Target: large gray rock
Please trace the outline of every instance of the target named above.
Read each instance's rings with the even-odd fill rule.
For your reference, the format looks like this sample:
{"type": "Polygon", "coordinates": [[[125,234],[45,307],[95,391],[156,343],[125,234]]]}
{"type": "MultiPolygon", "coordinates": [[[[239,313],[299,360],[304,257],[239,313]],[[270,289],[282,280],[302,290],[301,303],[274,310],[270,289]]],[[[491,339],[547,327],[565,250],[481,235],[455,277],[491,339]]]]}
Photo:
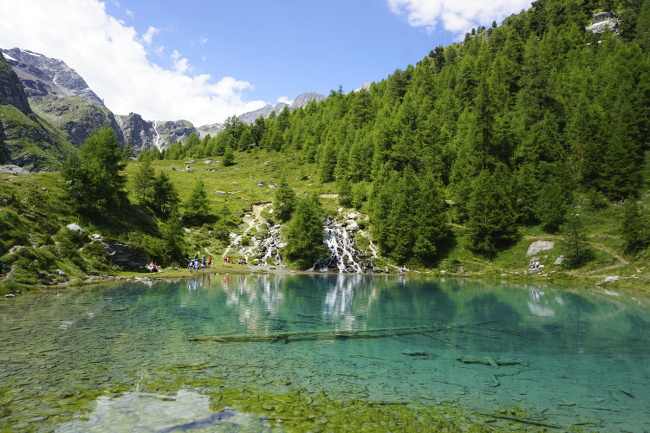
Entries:
{"type": "Polygon", "coordinates": [[[82,234],[85,233],[85,230],[84,230],[78,225],[74,223],[72,224],[67,225],[67,227],[69,230],[78,232],[82,234]]]}
{"type": "Polygon", "coordinates": [[[590,31],[595,34],[599,34],[604,33],[607,29],[614,33],[617,33],[619,23],[617,14],[612,12],[604,11],[593,15],[592,19],[592,23],[586,27],[586,31],[590,31]]]}
{"type": "Polygon", "coordinates": [[[529,247],[527,252],[527,256],[535,255],[539,253],[541,251],[549,250],[554,248],[555,242],[553,241],[544,241],[540,240],[532,243],[529,247]]]}
{"type": "Polygon", "coordinates": [[[0,165],[0,173],[5,173],[9,174],[18,175],[28,174],[30,172],[19,166],[10,164],[8,165],[0,165]]]}
{"type": "Polygon", "coordinates": [[[107,258],[114,264],[126,268],[141,268],[147,265],[147,259],[141,255],[139,251],[135,250],[124,244],[115,241],[101,243],[106,250],[107,258]]]}

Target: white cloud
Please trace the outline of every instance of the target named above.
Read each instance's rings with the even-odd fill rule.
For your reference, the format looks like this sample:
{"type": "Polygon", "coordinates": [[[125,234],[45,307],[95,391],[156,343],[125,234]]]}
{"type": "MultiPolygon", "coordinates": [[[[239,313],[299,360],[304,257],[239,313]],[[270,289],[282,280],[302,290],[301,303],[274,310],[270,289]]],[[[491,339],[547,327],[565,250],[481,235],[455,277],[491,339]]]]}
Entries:
{"type": "MultiPolygon", "coordinates": [[[[135,30],[106,14],[104,3],[94,0],[3,0],[3,9],[13,13],[0,15],[0,42],[4,48],[18,47],[63,60],[83,77],[89,85],[115,114],[140,113],[146,120],[172,120],[187,119],[197,126],[223,121],[228,116],[254,110],[265,105],[264,101],[246,101],[242,91],[254,89],[250,83],[230,77],[215,79],[209,75],[193,75],[193,69],[187,60],[176,50],[172,53],[173,69],[165,69],[148,61],[144,43],[150,44],[143,35],[141,39],[135,30]]],[[[156,33],[150,29],[146,32],[152,36],[156,33]]],[[[160,46],[155,49],[161,51],[165,48],[160,46]]]]}
{"type": "Polygon", "coordinates": [[[158,29],[150,25],[147,31],[142,37],[143,42],[148,46],[150,46],[153,40],[153,36],[158,33],[159,33],[160,29],[158,29]]]}
{"type": "Polygon", "coordinates": [[[127,16],[131,17],[133,19],[135,18],[134,13],[132,10],[126,9],[126,12],[125,12],[127,16]]]}
{"type": "Polygon", "coordinates": [[[207,43],[208,42],[208,38],[206,37],[200,37],[199,43],[201,44],[199,45],[203,45],[207,43]]]}
{"type": "Polygon", "coordinates": [[[293,101],[294,100],[287,99],[289,98],[285,96],[281,96],[283,97],[278,98],[278,103],[285,103],[289,105],[291,105],[293,101]]]}
{"type": "Polygon", "coordinates": [[[397,15],[406,15],[409,25],[416,27],[425,27],[428,32],[432,32],[441,24],[444,29],[456,34],[459,38],[474,27],[482,26],[489,27],[495,19],[498,23],[505,17],[530,7],[531,0],[492,0],[488,1],[482,0],[387,0],[390,10],[397,15]]]}

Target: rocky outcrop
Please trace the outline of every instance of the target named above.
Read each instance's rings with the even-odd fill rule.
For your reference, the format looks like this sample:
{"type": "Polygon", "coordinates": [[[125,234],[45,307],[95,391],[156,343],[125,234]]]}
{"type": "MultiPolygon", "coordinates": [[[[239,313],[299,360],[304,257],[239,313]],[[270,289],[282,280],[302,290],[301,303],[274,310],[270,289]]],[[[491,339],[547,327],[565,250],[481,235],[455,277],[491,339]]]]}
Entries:
{"type": "Polygon", "coordinates": [[[183,120],[158,122],[160,121],[150,121],[144,120],[139,114],[131,113],[125,116],[117,115],[116,120],[121,130],[126,143],[130,143],[136,154],[143,149],[152,149],[155,147],[162,150],[167,148],[173,143],[178,141],[185,142],[191,133],[196,133],[198,136],[198,132],[190,122],[183,120]]]}
{"type": "Polygon", "coordinates": [[[238,116],[241,121],[248,124],[253,124],[258,117],[268,118],[273,111],[278,116],[286,106],[291,111],[296,109],[305,107],[309,102],[314,101],[318,102],[327,98],[324,95],[313,92],[308,93],[303,93],[299,95],[292,101],[291,105],[284,103],[279,103],[275,105],[267,105],[259,109],[238,116]]]}
{"type": "Polygon", "coordinates": [[[123,144],[125,143],[122,131],[111,111],[94,101],[80,96],[68,96],[55,94],[44,96],[33,96],[29,98],[31,106],[36,113],[45,118],[61,130],[67,133],[75,144],[80,147],[94,130],[108,124],[116,133],[119,141],[123,144]]]}
{"type": "Polygon", "coordinates": [[[617,33],[619,21],[618,20],[618,16],[616,13],[604,11],[593,15],[592,19],[592,23],[588,26],[586,28],[587,31],[591,31],[595,34],[599,34],[603,33],[608,30],[614,33],[617,33]]]}
{"type": "Polygon", "coordinates": [[[212,137],[216,136],[217,134],[221,132],[224,128],[223,124],[219,123],[204,125],[197,128],[198,136],[202,139],[208,135],[212,137]]]}
{"type": "Polygon", "coordinates": [[[0,173],[4,173],[8,174],[19,175],[28,174],[29,172],[21,167],[16,165],[0,165],[0,173]]]}
{"type": "Polygon", "coordinates": [[[0,105],[10,105],[15,107],[23,113],[26,114],[31,114],[31,109],[28,100],[18,76],[12,68],[10,64],[0,52],[0,105]]]}
{"type": "Polygon", "coordinates": [[[83,78],[73,69],[61,60],[50,58],[40,54],[18,48],[1,50],[7,58],[10,64],[24,86],[25,92],[28,97],[37,96],[58,95],[71,96],[75,95],[90,99],[96,103],[103,106],[103,102],[89,87],[83,78]]]}
{"type": "Polygon", "coordinates": [[[29,101],[15,72],[6,60],[0,53],[0,163],[16,165],[33,171],[57,168],[62,161],[66,159],[72,148],[66,135],[55,128],[31,110],[29,101]]]}
{"type": "Polygon", "coordinates": [[[290,106],[290,110],[292,111],[298,108],[303,108],[313,101],[319,102],[327,98],[324,95],[313,92],[303,93],[297,96],[292,102],[290,106]]]}
{"type": "Polygon", "coordinates": [[[125,269],[140,269],[147,265],[147,259],[141,255],[139,251],[133,249],[124,244],[114,241],[110,241],[108,242],[103,242],[102,244],[106,250],[107,257],[112,263],[125,269]]]}
{"type": "Polygon", "coordinates": [[[549,250],[554,248],[555,244],[553,241],[544,241],[540,240],[532,243],[529,247],[527,252],[527,256],[530,256],[535,255],[542,251],[549,250]]]}

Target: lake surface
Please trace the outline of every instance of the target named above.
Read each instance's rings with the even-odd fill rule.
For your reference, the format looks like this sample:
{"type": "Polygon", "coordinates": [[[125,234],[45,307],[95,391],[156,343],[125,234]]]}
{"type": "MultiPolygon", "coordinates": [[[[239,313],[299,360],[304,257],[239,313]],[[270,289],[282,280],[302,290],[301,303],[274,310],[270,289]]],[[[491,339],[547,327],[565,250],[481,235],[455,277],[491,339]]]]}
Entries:
{"type": "Polygon", "coordinates": [[[650,297],[638,294],[617,293],[603,289],[464,280],[352,275],[279,276],[271,275],[207,275],[198,279],[149,283],[135,282],[22,295],[11,301],[0,300],[0,431],[113,432],[310,431],[401,431],[470,428],[478,424],[486,431],[559,429],[582,431],[642,432],[650,430],[650,297]]]}

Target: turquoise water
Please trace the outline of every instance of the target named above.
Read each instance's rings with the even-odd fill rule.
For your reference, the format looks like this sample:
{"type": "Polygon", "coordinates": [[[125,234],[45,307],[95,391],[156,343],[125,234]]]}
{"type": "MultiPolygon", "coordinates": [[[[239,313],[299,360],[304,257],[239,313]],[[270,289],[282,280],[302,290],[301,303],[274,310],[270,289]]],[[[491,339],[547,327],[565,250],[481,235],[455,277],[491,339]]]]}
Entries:
{"type": "Polygon", "coordinates": [[[500,431],[516,428],[534,430],[548,426],[589,431],[642,432],[650,430],[650,298],[637,294],[617,293],[597,288],[547,286],[448,279],[431,280],[353,275],[292,276],[208,275],[199,279],[157,282],[149,285],[137,282],[23,295],[11,301],[0,301],[0,431],[112,432],[117,431],[167,432],[178,431],[284,431],[283,424],[267,413],[249,413],[228,401],[225,389],[236,388],[241,395],[299,393],[312,402],[320,395],[339,402],[362,401],[384,410],[416,408],[423,411],[446,407],[467,415],[466,419],[500,431]]]}

